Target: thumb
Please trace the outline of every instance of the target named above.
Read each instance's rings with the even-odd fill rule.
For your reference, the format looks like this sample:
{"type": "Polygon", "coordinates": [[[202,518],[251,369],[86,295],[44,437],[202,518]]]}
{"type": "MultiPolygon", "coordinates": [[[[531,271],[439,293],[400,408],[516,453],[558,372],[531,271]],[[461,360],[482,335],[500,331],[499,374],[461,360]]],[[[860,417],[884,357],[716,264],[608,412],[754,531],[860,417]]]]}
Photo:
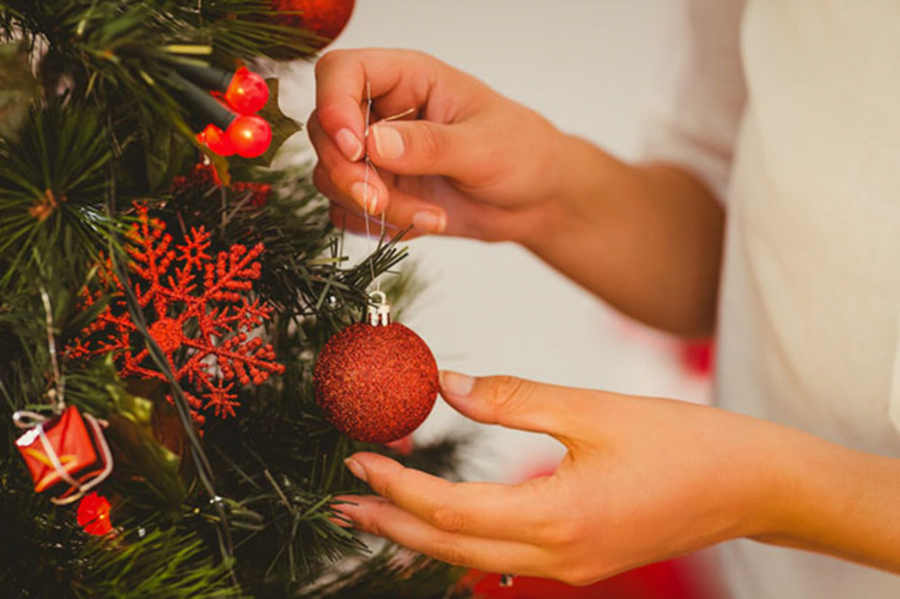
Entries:
{"type": "Polygon", "coordinates": [[[379,122],[371,126],[367,146],[370,158],[376,165],[396,174],[405,175],[442,175],[456,178],[460,175],[465,175],[475,166],[472,160],[473,152],[466,126],[458,124],[445,125],[423,120],[409,121],[379,122]]]}
{"type": "Polygon", "coordinates": [[[464,415],[476,421],[516,429],[550,434],[568,445],[567,439],[575,437],[579,419],[584,417],[584,400],[589,391],[542,384],[510,376],[473,377],[455,372],[442,371],[440,375],[441,393],[449,404],[464,415]]]}

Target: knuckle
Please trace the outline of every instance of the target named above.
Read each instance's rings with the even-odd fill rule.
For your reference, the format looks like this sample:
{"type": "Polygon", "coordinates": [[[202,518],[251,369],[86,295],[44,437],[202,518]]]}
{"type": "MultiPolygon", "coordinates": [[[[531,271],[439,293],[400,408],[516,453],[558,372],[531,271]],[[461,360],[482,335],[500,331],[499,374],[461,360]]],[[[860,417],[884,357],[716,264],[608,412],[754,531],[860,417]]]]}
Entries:
{"type": "Polygon", "coordinates": [[[345,219],[345,211],[334,204],[331,204],[329,211],[329,217],[332,224],[337,227],[341,227],[345,219]]]}
{"type": "Polygon", "coordinates": [[[331,165],[329,172],[329,176],[332,183],[339,189],[345,192],[349,190],[350,185],[356,180],[351,165],[336,164],[338,165],[331,165]]]}
{"type": "Polygon", "coordinates": [[[435,127],[429,126],[422,126],[420,131],[418,132],[414,141],[418,148],[418,153],[424,158],[433,158],[442,155],[446,148],[446,138],[435,127]]]}
{"type": "Polygon", "coordinates": [[[444,539],[438,542],[431,553],[433,558],[451,565],[460,566],[466,565],[467,561],[467,556],[465,552],[456,541],[444,539]]]}
{"type": "Polygon", "coordinates": [[[406,59],[411,59],[422,60],[431,58],[431,56],[423,51],[414,49],[403,49],[401,51],[406,59]]]}
{"type": "Polygon", "coordinates": [[[514,377],[505,375],[503,376],[494,377],[489,391],[486,398],[487,402],[494,408],[500,410],[509,410],[522,400],[527,392],[527,387],[524,380],[514,377]]]}
{"type": "Polygon", "coordinates": [[[329,125],[333,127],[338,123],[340,123],[343,113],[341,106],[338,104],[325,102],[317,107],[316,112],[318,123],[324,130],[329,125]]]}
{"type": "Polygon", "coordinates": [[[385,529],[377,519],[372,518],[368,518],[358,524],[358,528],[362,529],[363,531],[376,536],[382,537],[386,537],[385,529]]]}
{"type": "Polygon", "coordinates": [[[321,190],[324,184],[329,178],[326,172],[324,167],[320,161],[316,166],[313,171],[312,175],[312,179],[315,186],[321,190]]]}
{"type": "Polygon", "coordinates": [[[315,65],[315,74],[317,79],[324,75],[335,66],[335,64],[342,56],[347,51],[343,50],[330,50],[319,57],[315,65]]]}
{"type": "Polygon", "coordinates": [[[421,67],[434,67],[439,61],[434,56],[424,51],[412,49],[402,50],[404,59],[414,63],[421,67]]]}
{"type": "Polygon", "coordinates": [[[465,516],[458,510],[448,506],[439,506],[433,510],[431,518],[432,523],[439,529],[449,532],[461,532],[465,527],[465,516]]]}
{"type": "Polygon", "coordinates": [[[597,576],[591,572],[581,564],[570,565],[564,566],[558,576],[558,579],[571,586],[580,587],[586,586],[598,580],[597,576]]]}
{"type": "Polygon", "coordinates": [[[369,485],[380,495],[390,499],[396,497],[399,491],[404,488],[404,480],[408,471],[405,467],[399,466],[396,470],[384,476],[370,477],[369,485]]]}
{"type": "Polygon", "coordinates": [[[322,194],[331,199],[334,194],[333,184],[325,166],[320,162],[313,171],[312,179],[315,186],[322,194]]]}
{"type": "Polygon", "coordinates": [[[583,526],[575,522],[570,522],[564,521],[562,522],[555,522],[548,524],[541,534],[545,542],[550,545],[558,547],[571,545],[577,541],[583,533],[583,526]]]}
{"type": "Polygon", "coordinates": [[[318,132],[317,130],[319,126],[318,119],[318,112],[315,108],[310,114],[306,122],[306,128],[308,133],[311,137],[318,132]]]}

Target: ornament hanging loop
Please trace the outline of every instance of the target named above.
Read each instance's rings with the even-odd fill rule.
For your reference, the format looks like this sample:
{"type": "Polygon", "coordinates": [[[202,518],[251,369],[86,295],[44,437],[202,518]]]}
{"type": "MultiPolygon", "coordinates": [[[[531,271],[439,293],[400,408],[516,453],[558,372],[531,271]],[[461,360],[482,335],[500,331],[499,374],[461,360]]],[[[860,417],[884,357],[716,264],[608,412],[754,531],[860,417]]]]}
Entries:
{"type": "Polygon", "coordinates": [[[19,410],[13,413],[14,424],[21,429],[28,430],[44,423],[47,419],[47,417],[37,412],[28,410],[19,410]]]}
{"type": "Polygon", "coordinates": [[[46,395],[49,400],[53,403],[52,408],[57,415],[61,413],[66,408],[65,397],[65,380],[59,365],[58,357],[55,339],[55,332],[56,328],[53,316],[53,311],[49,295],[43,285],[39,285],[39,289],[45,313],[45,322],[47,339],[48,351],[51,362],[53,383],[53,387],[49,389],[46,395]]]}
{"type": "Polygon", "coordinates": [[[387,299],[386,294],[379,290],[369,293],[369,303],[367,307],[366,318],[366,322],[373,326],[385,326],[391,324],[391,306],[387,299]]]}

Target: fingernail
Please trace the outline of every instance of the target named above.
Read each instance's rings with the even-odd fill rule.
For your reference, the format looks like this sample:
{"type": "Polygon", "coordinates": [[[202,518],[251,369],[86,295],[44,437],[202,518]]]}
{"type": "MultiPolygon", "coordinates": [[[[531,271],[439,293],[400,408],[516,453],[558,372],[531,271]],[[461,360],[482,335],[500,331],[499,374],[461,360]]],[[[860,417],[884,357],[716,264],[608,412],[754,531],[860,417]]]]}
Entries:
{"type": "Polygon", "coordinates": [[[338,131],[335,135],[335,141],[341,151],[348,160],[355,162],[361,158],[364,150],[362,143],[353,132],[346,128],[338,131]]]}
{"type": "Polygon", "coordinates": [[[441,387],[451,395],[464,397],[470,394],[474,386],[476,379],[467,375],[450,371],[441,371],[440,376],[441,387]]]}
{"type": "Polygon", "coordinates": [[[382,157],[388,159],[396,159],[402,156],[405,148],[402,136],[397,130],[388,125],[374,125],[370,130],[374,138],[376,151],[382,157]]]}
{"type": "Polygon", "coordinates": [[[368,189],[364,182],[356,182],[351,187],[351,196],[370,214],[375,214],[378,207],[378,191],[369,184],[368,189]]]}
{"type": "Polygon", "coordinates": [[[416,229],[425,232],[438,234],[443,232],[446,226],[446,218],[443,211],[428,210],[419,212],[414,215],[412,221],[416,229]]]}
{"type": "Polygon", "coordinates": [[[367,476],[365,470],[361,464],[357,461],[351,457],[344,460],[344,464],[353,475],[365,482],[367,482],[367,476]]]}

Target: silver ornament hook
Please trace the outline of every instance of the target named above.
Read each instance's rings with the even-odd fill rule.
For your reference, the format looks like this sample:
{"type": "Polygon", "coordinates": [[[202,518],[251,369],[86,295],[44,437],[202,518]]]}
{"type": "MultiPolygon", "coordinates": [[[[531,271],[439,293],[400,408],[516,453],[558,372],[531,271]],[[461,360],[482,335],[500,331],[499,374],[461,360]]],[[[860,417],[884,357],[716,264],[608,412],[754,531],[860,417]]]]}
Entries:
{"type": "Polygon", "coordinates": [[[373,326],[385,326],[391,324],[391,306],[387,299],[386,294],[379,290],[370,292],[369,297],[370,302],[367,307],[366,318],[366,322],[373,326]]]}

